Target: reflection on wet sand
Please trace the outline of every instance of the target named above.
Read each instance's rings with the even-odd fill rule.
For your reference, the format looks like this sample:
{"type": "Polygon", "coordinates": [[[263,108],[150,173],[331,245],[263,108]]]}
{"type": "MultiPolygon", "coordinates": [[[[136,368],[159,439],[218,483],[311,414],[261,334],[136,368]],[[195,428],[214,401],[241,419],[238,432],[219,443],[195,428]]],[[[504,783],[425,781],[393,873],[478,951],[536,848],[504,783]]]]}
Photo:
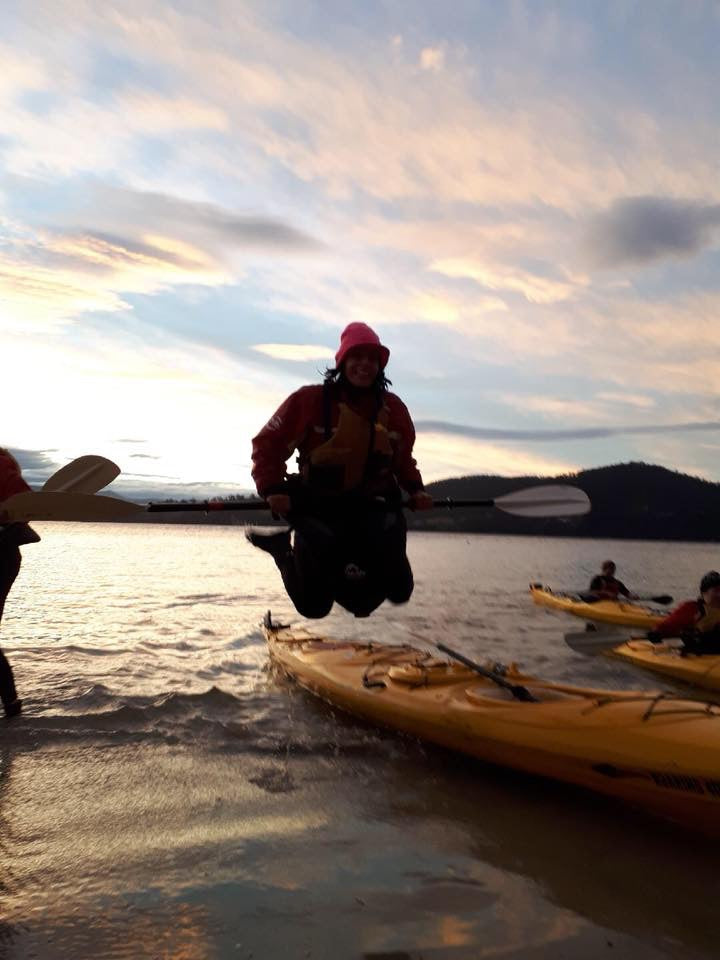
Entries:
{"type": "Polygon", "coordinates": [[[692,846],[685,834],[657,829],[625,809],[580,793],[497,771],[399,737],[385,736],[295,698],[292,710],[321,734],[322,753],[284,751],[276,756],[130,748],[40,749],[15,758],[11,779],[4,781],[0,813],[7,809],[5,857],[12,860],[12,881],[1,897],[8,931],[3,957],[60,960],[71,957],[164,958],[191,960],[228,956],[333,958],[403,956],[456,960],[474,957],[600,957],[612,947],[612,957],[651,959],[714,955],[714,912],[703,892],[714,889],[713,851],[692,846]],[[289,790],[275,788],[284,775],[293,781],[289,790]],[[342,743],[356,743],[345,757],[342,743]]]}
{"type": "Polygon", "coordinates": [[[13,849],[11,832],[12,828],[4,813],[5,805],[5,797],[9,787],[12,764],[12,752],[2,745],[0,751],[0,960],[10,956],[10,951],[17,932],[14,925],[6,920],[6,901],[16,884],[13,868],[13,849]]]}
{"type": "Polygon", "coordinates": [[[716,952],[718,926],[714,902],[707,892],[717,889],[717,864],[720,846],[676,825],[651,820],[623,805],[568,787],[499,770],[431,748],[426,751],[432,775],[426,779],[421,793],[402,783],[382,797],[385,803],[370,802],[375,815],[410,828],[415,824],[425,837],[443,845],[448,854],[469,856],[506,872],[531,879],[550,902],[607,930],[620,931],[660,950],[682,945],[680,956],[687,957],[694,951],[711,956],[716,952]]]}

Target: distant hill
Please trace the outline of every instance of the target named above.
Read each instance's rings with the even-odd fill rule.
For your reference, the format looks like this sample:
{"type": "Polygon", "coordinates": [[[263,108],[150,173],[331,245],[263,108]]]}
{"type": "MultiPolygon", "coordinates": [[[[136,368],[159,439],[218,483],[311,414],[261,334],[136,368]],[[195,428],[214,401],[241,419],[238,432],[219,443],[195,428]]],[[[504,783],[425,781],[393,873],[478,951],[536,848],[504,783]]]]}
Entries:
{"type": "Polygon", "coordinates": [[[462,508],[407,515],[411,529],[605,538],[664,540],[720,541],[720,485],[658,466],[639,462],[629,462],[551,478],[531,476],[510,478],[494,476],[470,476],[430,483],[427,490],[436,498],[491,499],[536,484],[569,483],[586,491],[592,503],[592,511],[583,517],[538,519],[515,517],[496,509],[462,508]]]}

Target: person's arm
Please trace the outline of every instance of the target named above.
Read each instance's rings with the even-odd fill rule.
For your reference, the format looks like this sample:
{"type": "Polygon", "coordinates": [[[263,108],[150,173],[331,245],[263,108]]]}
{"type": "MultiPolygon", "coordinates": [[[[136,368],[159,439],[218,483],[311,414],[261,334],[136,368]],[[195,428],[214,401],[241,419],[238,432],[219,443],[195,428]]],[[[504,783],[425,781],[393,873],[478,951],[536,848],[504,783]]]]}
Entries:
{"type": "Polygon", "coordinates": [[[274,506],[269,497],[287,497],[286,474],[286,462],[301,442],[311,419],[318,388],[304,387],[288,397],[281,405],[257,435],[253,439],[252,459],[253,463],[252,476],[259,496],[267,500],[272,509],[276,510],[278,506],[285,506],[277,499],[274,506]]]}
{"type": "Polygon", "coordinates": [[[686,629],[694,627],[696,621],[697,609],[697,603],[694,601],[686,601],[674,610],[655,627],[651,633],[663,637],[676,637],[681,635],[686,629]]]}
{"type": "Polygon", "coordinates": [[[394,442],[393,470],[399,484],[409,495],[408,503],[411,509],[422,510],[431,508],[433,504],[432,497],[424,489],[423,479],[412,453],[416,436],[413,422],[406,405],[393,393],[388,399],[391,412],[390,431],[396,435],[394,442]]]}
{"type": "Polygon", "coordinates": [[[7,512],[2,508],[3,502],[18,493],[29,492],[31,489],[22,476],[21,469],[14,457],[7,450],[0,448],[0,525],[8,523],[9,519],[7,512]]]}
{"type": "Polygon", "coordinates": [[[617,581],[618,583],[618,593],[623,596],[629,599],[631,597],[631,593],[625,584],[621,581],[617,581]]]}

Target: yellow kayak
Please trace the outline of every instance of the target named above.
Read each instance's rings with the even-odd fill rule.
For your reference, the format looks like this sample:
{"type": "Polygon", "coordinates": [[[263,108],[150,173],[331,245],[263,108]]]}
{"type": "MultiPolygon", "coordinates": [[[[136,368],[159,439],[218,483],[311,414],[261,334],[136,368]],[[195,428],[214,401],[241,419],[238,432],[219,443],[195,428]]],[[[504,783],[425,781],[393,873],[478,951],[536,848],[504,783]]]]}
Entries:
{"type": "MultiPolygon", "coordinates": [[[[328,640],[306,629],[274,625],[267,616],[265,634],[273,662],[301,686],[339,708],[384,727],[402,731],[495,764],[576,784],[715,832],[720,828],[720,706],[682,698],[671,694],[645,691],[615,692],[544,682],[521,674],[513,664],[498,675],[507,686],[521,685],[534,702],[522,702],[505,688],[458,663],[447,661],[412,646],[328,640]]],[[[484,669],[499,670],[489,663],[484,669]]]]}
{"type": "Polygon", "coordinates": [[[530,584],[531,597],[536,604],[563,611],[588,620],[651,630],[663,619],[663,616],[655,613],[647,607],[627,602],[604,600],[589,603],[571,595],[553,593],[550,589],[539,584],[530,584]]]}
{"type": "Polygon", "coordinates": [[[632,639],[607,651],[610,655],[668,677],[710,690],[720,690],[720,655],[714,654],[694,655],[681,656],[681,648],[675,644],[666,642],[654,644],[642,639],[632,639]]]}

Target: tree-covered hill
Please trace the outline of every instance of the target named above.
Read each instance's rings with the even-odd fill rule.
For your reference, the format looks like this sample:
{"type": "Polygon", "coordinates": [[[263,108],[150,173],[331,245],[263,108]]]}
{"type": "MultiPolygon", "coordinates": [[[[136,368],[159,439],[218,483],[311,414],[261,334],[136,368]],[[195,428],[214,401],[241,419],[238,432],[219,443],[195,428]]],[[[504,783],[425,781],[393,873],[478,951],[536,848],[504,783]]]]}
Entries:
{"type": "Polygon", "coordinates": [[[566,476],[505,478],[494,476],[469,476],[428,484],[428,490],[435,498],[480,499],[494,498],[535,484],[570,483],[583,489],[591,499],[592,510],[587,516],[564,519],[532,519],[515,517],[493,509],[462,508],[409,515],[409,524],[414,529],[617,538],[720,541],[720,485],[651,464],[632,462],[588,470],[566,476]]]}

